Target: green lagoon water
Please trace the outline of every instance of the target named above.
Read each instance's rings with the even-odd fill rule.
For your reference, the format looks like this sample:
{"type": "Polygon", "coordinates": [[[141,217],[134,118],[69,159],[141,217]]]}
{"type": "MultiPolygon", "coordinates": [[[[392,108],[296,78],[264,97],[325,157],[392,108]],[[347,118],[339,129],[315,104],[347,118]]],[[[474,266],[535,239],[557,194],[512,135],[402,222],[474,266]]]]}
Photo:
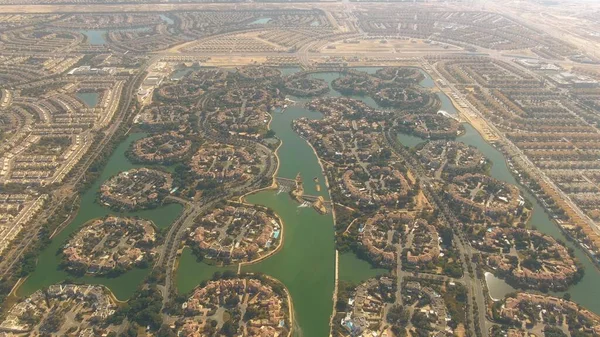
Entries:
{"type": "MultiPolygon", "coordinates": [[[[276,190],[267,190],[246,197],[248,202],[269,207],[280,216],[284,224],[284,239],[282,249],[271,257],[257,264],[243,267],[241,271],[260,272],[273,276],[285,284],[292,297],[296,321],[294,332],[296,336],[325,337],[329,335],[329,318],[332,312],[332,298],[334,287],[335,253],[333,217],[329,215],[320,215],[310,207],[302,207],[290,197],[288,193],[276,190]]],[[[299,172],[304,180],[305,194],[322,196],[329,200],[328,192],[324,184],[324,177],[317,158],[309,144],[291,129],[292,121],[301,117],[316,119],[323,118],[320,113],[306,109],[304,105],[306,99],[291,98],[299,103],[289,107],[282,112],[274,112],[271,127],[282,142],[278,152],[280,164],[277,176],[293,179],[299,172]],[[320,182],[321,190],[317,191],[314,177],[320,182]]],[[[210,278],[215,271],[225,270],[197,261],[188,249],[183,252],[177,274],[177,285],[180,292],[189,291],[202,281],[210,278]]],[[[358,283],[372,277],[386,273],[387,269],[372,269],[368,262],[358,259],[354,253],[340,254],[339,279],[358,283]]],[[[335,72],[322,72],[311,75],[330,82],[340,75],[335,72]]],[[[354,97],[365,101],[372,106],[377,106],[369,97],[354,97]]],[[[328,96],[339,97],[340,93],[332,90],[328,96]]],[[[370,72],[375,72],[379,68],[362,68],[370,72]]]]}
{"type": "Polygon", "coordinates": [[[183,294],[191,292],[202,281],[210,279],[216,271],[222,272],[226,270],[230,270],[237,271],[237,266],[233,265],[225,267],[221,267],[207,264],[203,262],[198,262],[195,256],[189,248],[185,247],[179,259],[179,265],[176,274],[175,284],[179,293],[183,294]]]}
{"type": "Polygon", "coordinates": [[[88,107],[92,108],[96,106],[98,102],[99,98],[99,93],[95,92],[79,92],[75,94],[77,95],[76,96],[83,101],[88,107]]]}
{"type": "Polygon", "coordinates": [[[110,288],[118,299],[124,300],[130,297],[144,278],[149,273],[150,269],[141,269],[137,268],[113,278],[88,276],[76,278],[59,269],[60,257],[57,253],[66,242],[69,236],[90,220],[111,214],[127,216],[138,216],[142,218],[152,220],[158,228],[165,229],[178,217],[182,210],[182,206],[178,204],[169,204],[155,209],[135,212],[119,213],[113,212],[96,202],[96,194],[102,182],[119,172],[142,166],[132,164],[125,156],[126,151],[132,142],[145,136],[145,133],[130,134],[127,139],[118,146],[111,156],[100,177],[80,198],[80,209],[76,216],[70,224],[53,238],[51,244],[41,252],[37,264],[36,270],[32,273],[18,290],[19,296],[27,296],[39,289],[61,282],[67,279],[92,284],[102,284],[110,288]]]}
{"type": "Polygon", "coordinates": [[[271,18],[258,18],[260,19],[256,19],[256,20],[249,23],[251,25],[261,25],[266,24],[272,20],[271,18]]]}
{"type": "MultiPolygon", "coordinates": [[[[284,283],[292,297],[296,322],[294,330],[296,336],[317,337],[325,337],[329,335],[329,318],[332,312],[333,300],[335,260],[334,227],[332,215],[320,215],[310,207],[302,207],[285,192],[277,190],[267,190],[246,197],[248,202],[269,207],[280,216],[284,224],[284,240],[281,250],[269,258],[257,264],[243,267],[242,271],[265,273],[274,277],[284,283]]],[[[293,179],[299,172],[304,180],[305,194],[321,196],[329,200],[328,192],[324,184],[324,177],[317,158],[309,144],[291,129],[292,121],[301,117],[316,119],[323,118],[320,113],[306,109],[303,104],[308,100],[292,97],[297,103],[280,112],[274,112],[271,127],[282,142],[278,152],[280,164],[277,176],[293,179]],[[318,180],[322,190],[317,191],[313,178],[318,180]]],[[[182,292],[188,292],[201,282],[211,277],[215,271],[226,270],[196,261],[190,250],[185,249],[180,259],[176,279],[178,290],[182,292]]],[[[358,259],[354,253],[340,254],[339,279],[358,283],[372,277],[386,273],[387,269],[372,269],[368,262],[358,259]]],[[[321,78],[329,82],[341,75],[336,72],[321,72],[310,75],[316,78],[321,78]]],[[[375,102],[368,97],[354,97],[364,101],[371,106],[376,106],[375,102]]],[[[328,96],[341,97],[339,92],[332,90],[328,96]]],[[[360,68],[369,72],[374,72],[379,68],[360,68]]],[[[297,69],[291,68],[286,73],[293,73],[297,69]]]]}
{"type": "MultiPolygon", "coordinates": [[[[519,185],[512,174],[502,153],[485,141],[483,138],[472,126],[465,124],[466,134],[457,140],[476,147],[493,163],[490,174],[494,178],[519,186],[521,190],[522,195],[532,203],[533,207],[533,213],[527,224],[531,227],[535,227],[540,231],[564,242],[569,247],[573,248],[575,256],[583,265],[585,272],[583,279],[577,284],[570,287],[567,292],[571,294],[571,300],[595,312],[600,314],[600,286],[600,272],[581,248],[568,240],[556,223],[537,200],[534,196],[529,193],[523,186],[519,185]]],[[[562,293],[552,293],[557,296],[562,296],[562,293]]],[[[498,284],[497,280],[492,284],[498,284]]],[[[501,288],[506,289],[503,284],[501,288]]]]}
{"type": "MultiPolygon", "coordinates": [[[[285,192],[274,190],[267,190],[246,197],[247,202],[268,206],[280,216],[284,224],[284,239],[282,247],[275,255],[257,264],[243,267],[242,271],[265,273],[274,277],[284,283],[292,297],[296,321],[295,336],[325,336],[329,335],[329,318],[333,307],[332,297],[334,285],[335,256],[333,219],[331,214],[321,215],[311,207],[302,207],[285,192]]],[[[328,200],[328,192],[324,184],[324,177],[315,155],[308,143],[291,129],[292,120],[305,116],[314,119],[323,117],[319,113],[305,109],[302,105],[294,105],[282,112],[274,112],[271,127],[283,142],[278,151],[280,162],[278,176],[293,179],[299,172],[304,179],[305,194],[322,196],[328,200]],[[321,186],[321,191],[317,191],[313,178],[317,178],[321,186]]],[[[208,279],[217,270],[222,271],[226,269],[212,266],[197,261],[187,248],[180,259],[176,278],[179,292],[188,292],[202,281],[208,279]]]]}
{"type": "MultiPolygon", "coordinates": [[[[99,29],[95,30],[79,30],[79,32],[85,35],[87,39],[87,42],[91,45],[102,45],[106,44],[106,37],[110,29],[99,29]]],[[[116,31],[150,31],[151,27],[139,27],[135,28],[124,28],[116,29],[116,31]]]]}
{"type": "Polygon", "coordinates": [[[502,299],[508,294],[516,291],[516,289],[511,286],[501,279],[497,277],[493,274],[489,272],[485,272],[484,276],[489,291],[489,295],[493,301],[497,301],[502,299]]]}
{"type": "Polygon", "coordinates": [[[357,255],[351,252],[339,254],[338,260],[339,266],[339,270],[338,279],[341,281],[346,281],[355,284],[359,284],[370,278],[390,273],[390,270],[382,268],[375,268],[368,262],[357,257],[357,255]]]}
{"type": "MultiPolygon", "coordinates": [[[[490,175],[496,179],[518,186],[523,196],[533,204],[533,212],[527,226],[536,228],[543,233],[565,242],[567,246],[573,248],[576,258],[581,261],[585,270],[585,275],[579,283],[570,287],[567,292],[571,294],[571,299],[581,305],[595,312],[600,314],[600,286],[600,272],[581,248],[568,240],[556,223],[537,200],[534,196],[529,193],[524,187],[518,184],[511,171],[503,154],[493,146],[485,141],[483,137],[469,124],[464,123],[466,133],[456,139],[456,140],[475,147],[492,163],[490,175]]],[[[509,293],[512,288],[500,279],[494,278],[489,281],[490,292],[499,295],[509,293]]],[[[400,142],[409,147],[413,147],[417,145],[420,138],[408,135],[399,135],[400,142]]],[[[442,100],[442,109],[454,115],[457,111],[446,96],[446,100],[442,100]]],[[[562,296],[563,293],[552,293],[557,296],[562,296]]],[[[422,142],[427,141],[422,138],[422,142]]]]}
{"type": "MultiPolygon", "coordinates": [[[[333,304],[335,253],[333,219],[331,215],[320,215],[310,207],[302,207],[290,197],[288,193],[275,190],[267,190],[246,197],[248,202],[266,206],[274,210],[284,222],[284,239],[282,249],[269,258],[257,264],[243,267],[243,271],[260,272],[273,276],[285,284],[292,297],[296,321],[294,330],[296,336],[315,337],[325,337],[329,335],[329,320],[333,304]]],[[[54,238],[52,243],[41,255],[37,268],[19,290],[19,295],[27,295],[40,288],[64,280],[68,274],[57,270],[58,258],[55,254],[69,235],[87,221],[111,213],[107,209],[94,202],[96,193],[102,181],[119,172],[135,167],[124,156],[125,149],[135,140],[141,138],[143,134],[133,134],[116,149],[98,181],[81,197],[81,210],[75,219],[67,228],[54,238]]],[[[289,107],[283,112],[274,112],[271,127],[283,142],[278,152],[280,159],[278,176],[293,179],[299,172],[303,178],[306,194],[322,196],[328,200],[328,192],[324,184],[324,177],[316,157],[308,143],[292,130],[291,125],[293,120],[304,116],[313,119],[323,118],[320,113],[305,109],[300,98],[297,104],[289,107]],[[321,186],[321,191],[317,191],[313,178],[317,178],[321,186]]],[[[179,293],[188,293],[201,282],[210,278],[216,272],[236,267],[221,268],[197,262],[189,249],[185,249],[180,258],[175,280],[179,293]]],[[[587,273],[580,283],[569,290],[574,301],[596,312],[600,312],[600,275],[581,250],[576,249],[576,255],[584,264],[587,273]]],[[[494,164],[490,172],[495,178],[516,184],[502,154],[487,142],[469,125],[465,125],[466,133],[457,139],[477,147],[494,164]]],[[[370,277],[386,273],[386,269],[375,269],[352,254],[339,254],[339,279],[358,283],[370,277]]],[[[86,277],[80,280],[85,282],[106,284],[120,300],[129,297],[149,270],[136,269],[114,279],[86,277]]],[[[524,193],[534,206],[534,212],[530,223],[542,231],[555,237],[564,238],[556,225],[530,194],[524,193]]],[[[156,210],[127,214],[136,215],[153,220],[160,227],[167,227],[181,212],[181,205],[171,204],[156,210]]],[[[314,73],[312,76],[330,81],[337,77],[339,73],[314,73]]],[[[375,107],[375,102],[368,97],[355,97],[375,107]]],[[[444,111],[455,112],[454,106],[443,106],[444,111]]],[[[337,92],[332,90],[329,96],[342,96],[337,92]]],[[[367,68],[371,73],[379,68],[367,68]]],[[[415,137],[414,142],[426,141],[415,137]]]]}
{"type": "Polygon", "coordinates": [[[161,20],[162,20],[168,25],[174,25],[175,23],[175,21],[171,18],[167,16],[164,14],[160,14],[159,16],[161,20]]]}
{"type": "Polygon", "coordinates": [[[247,198],[248,202],[267,206],[274,210],[282,218],[284,225],[284,241],[281,250],[271,257],[258,264],[244,267],[242,271],[260,272],[268,274],[276,278],[285,284],[291,295],[293,303],[296,322],[295,336],[319,336],[326,337],[329,333],[329,318],[331,314],[333,305],[332,298],[334,287],[335,254],[333,220],[331,215],[320,215],[313,209],[309,207],[302,208],[285,193],[278,194],[272,190],[258,193],[247,198]]]}

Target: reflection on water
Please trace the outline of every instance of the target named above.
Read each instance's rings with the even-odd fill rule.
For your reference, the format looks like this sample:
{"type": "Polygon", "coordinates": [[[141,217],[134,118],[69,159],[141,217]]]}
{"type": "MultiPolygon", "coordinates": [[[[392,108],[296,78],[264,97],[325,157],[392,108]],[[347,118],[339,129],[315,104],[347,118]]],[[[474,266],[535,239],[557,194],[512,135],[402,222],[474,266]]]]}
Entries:
{"type": "Polygon", "coordinates": [[[52,242],[40,253],[35,271],[31,273],[18,290],[18,296],[27,296],[39,289],[61,282],[67,278],[87,284],[102,284],[107,286],[118,299],[125,300],[129,298],[149,272],[150,268],[143,269],[135,268],[117,277],[102,277],[86,276],[78,278],[72,276],[59,267],[62,257],[57,253],[67,241],[69,236],[91,220],[109,215],[134,216],[150,220],[160,229],[164,230],[179,216],[183,208],[180,204],[169,204],[153,209],[132,212],[120,213],[113,212],[107,208],[96,202],[96,194],[103,182],[117,173],[141,166],[132,164],[124,154],[134,141],[146,136],[144,133],[135,133],[128,136],[115,150],[109,159],[100,176],[96,181],[79,199],[80,208],[74,219],[59,233],[52,238],[52,242]]]}
{"type": "Polygon", "coordinates": [[[92,108],[96,106],[98,102],[99,97],[99,93],[95,92],[79,92],[75,94],[77,95],[76,96],[83,101],[88,107],[92,108]]]}
{"type": "Polygon", "coordinates": [[[260,18],[250,23],[250,25],[266,24],[272,20],[271,18],[260,18]]]}
{"type": "Polygon", "coordinates": [[[513,287],[509,285],[503,280],[497,277],[489,272],[485,272],[485,278],[490,297],[495,301],[501,300],[508,294],[515,291],[513,287]]]}
{"type": "Polygon", "coordinates": [[[167,23],[167,25],[173,25],[175,23],[174,20],[163,14],[160,14],[159,16],[163,21],[167,23]]]}
{"type": "MultiPolygon", "coordinates": [[[[79,32],[84,34],[87,38],[87,42],[92,45],[102,45],[106,44],[106,36],[110,30],[104,29],[97,30],[80,30],[79,32]]],[[[127,28],[115,29],[114,31],[124,32],[125,31],[139,31],[141,32],[150,30],[150,27],[140,27],[136,28],[127,28]]]]}

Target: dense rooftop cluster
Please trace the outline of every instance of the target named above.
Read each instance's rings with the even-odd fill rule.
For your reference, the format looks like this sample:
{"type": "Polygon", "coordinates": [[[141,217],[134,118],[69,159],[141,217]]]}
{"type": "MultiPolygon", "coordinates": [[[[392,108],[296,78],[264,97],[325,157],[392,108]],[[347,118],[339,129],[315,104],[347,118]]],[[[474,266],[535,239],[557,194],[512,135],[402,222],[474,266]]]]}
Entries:
{"type": "Polygon", "coordinates": [[[483,57],[439,60],[436,65],[445,78],[453,83],[464,93],[467,100],[500,132],[505,134],[511,145],[506,144],[506,152],[522,151],[524,157],[516,159],[515,166],[524,182],[542,198],[544,206],[565,223],[563,228],[567,230],[592,252],[600,240],[595,227],[599,218],[597,181],[598,177],[595,173],[598,163],[596,156],[598,140],[597,115],[593,111],[597,106],[593,102],[598,100],[598,81],[580,72],[567,71],[552,61],[522,61],[510,63],[483,57]],[[540,170],[533,172],[524,161],[525,157],[540,170]]]}
{"type": "Polygon", "coordinates": [[[534,53],[544,58],[557,59],[577,55],[578,53],[575,47],[533,28],[528,27],[502,14],[482,11],[438,10],[424,10],[418,6],[411,8],[407,8],[401,12],[383,11],[375,9],[360,12],[357,16],[361,28],[370,34],[375,36],[390,35],[394,36],[399,35],[413,38],[428,39],[462,46],[473,50],[477,48],[496,50],[530,49],[534,53]]]}
{"type": "Polygon", "coordinates": [[[353,336],[368,335],[377,333],[383,326],[385,317],[384,316],[386,306],[393,302],[396,288],[395,279],[387,277],[369,279],[358,285],[354,290],[351,297],[348,300],[348,309],[345,316],[340,323],[345,330],[353,336]]]}
{"type": "Polygon", "coordinates": [[[226,206],[213,209],[198,218],[193,226],[189,235],[188,242],[192,247],[193,251],[203,258],[219,261],[226,264],[239,261],[250,261],[264,256],[271,252],[279,246],[282,227],[277,219],[260,208],[244,206],[237,207],[233,206],[226,206]]]}
{"type": "Polygon", "coordinates": [[[480,221],[488,219],[494,222],[500,222],[511,223],[516,220],[523,210],[524,200],[517,187],[481,174],[466,174],[454,178],[447,188],[447,196],[453,208],[460,214],[471,221],[480,221]]]}
{"type": "Polygon", "coordinates": [[[409,114],[402,117],[397,126],[399,131],[422,138],[431,139],[453,139],[460,135],[464,130],[464,128],[460,122],[452,118],[449,118],[440,113],[435,114],[409,114]]]}
{"type": "Polygon", "coordinates": [[[243,278],[223,279],[209,282],[204,286],[198,287],[183,305],[186,316],[179,321],[177,330],[183,336],[199,336],[210,335],[211,331],[220,331],[225,324],[230,334],[236,336],[286,336],[290,328],[290,319],[288,311],[289,305],[286,294],[278,283],[269,279],[259,279],[249,277],[243,278]],[[222,319],[217,319],[217,325],[210,324],[218,317],[222,317],[226,312],[229,316],[229,320],[224,324],[222,319]]]}
{"type": "Polygon", "coordinates": [[[94,336],[106,334],[112,330],[106,320],[115,313],[117,307],[106,288],[101,286],[89,285],[57,284],[43,290],[39,290],[11,307],[6,316],[0,325],[0,331],[5,331],[9,333],[33,335],[63,335],[69,333],[77,334],[79,336],[94,336]],[[77,320],[73,318],[81,317],[77,320]]]}
{"type": "Polygon", "coordinates": [[[517,228],[510,228],[494,227],[487,230],[482,238],[473,245],[478,248],[489,253],[486,259],[487,264],[500,276],[505,278],[511,283],[524,288],[562,290],[566,289],[571,284],[579,280],[582,275],[576,262],[565,246],[553,238],[537,231],[517,228]]]}
{"type": "Polygon", "coordinates": [[[572,334],[579,332],[594,335],[600,334],[600,317],[586,309],[580,308],[576,303],[555,297],[544,295],[524,293],[519,293],[514,296],[508,297],[498,305],[495,311],[498,316],[503,319],[520,328],[533,329],[548,324],[561,326],[564,325],[568,330],[572,334]]]}
{"type": "Polygon", "coordinates": [[[468,173],[482,173],[487,166],[488,162],[481,152],[476,149],[461,142],[439,140],[437,141],[431,141],[427,142],[422,146],[418,148],[417,152],[423,165],[430,171],[430,175],[439,178],[450,176],[462,175],[468,173]]]}
{"type": "Polygon", "coordinates": [[[375,88],[379,87],[379,80],[376,78],[364,72],[360,71],[352,70],[344,72],[342,76],[336,79],[332,82],[332,88],[341,93],[345,95],[366,95],[370,93],[375,88]]]}
{"type": "Polygon", "coordinates": [[[274,79],[281,76],[281,72],[276,68],[260,66],[245,66],[247,67],[242,67],[237,70],[237,72],[241,77],[242,79],[252,81],[261,80],[274,79]]]}
{"type": "Polygon", "coordinates": [[[318,96],[329,92],[329,86],[327,82],[321,79],[317,79],[312,77],[308,74],[301,72],[299,72],[283,78],[284,87],[287,93],[293,96],[302,97],[318,96]]]}
{"type": "MultiPolygon", "coordinates": [[[[46,201],[55,200],[50,193],[56,186],[60,186],[79,173],[80,162],[88,156],[91,149],[98,145],[99,131],[108,127],[117,113],[127,76],[117,76],[108,73],[78,74],[68,75],[67,71],[82,59],[83,55],[71,53],[50,56],[43,50],[10,53],[0,58],[0,80],[4,85],[0,92],[0,136],[2,143],[0,150],[0,184],[3,188],[9,186],[0,205],[6,209],[0,222],[0,252],[4,251],[30,224],[39,225],[36,221],[40,211],[49,206],[46,201]],[[96,96],[96,102],[90,102],[83,99],[85,95],[96,96]]],[[[50,37],[44,41],[37,40],[32,44],[44,48],[48,42],[53,46],[64,45],[50,37]]]]}
{"type": "Polygon", "coordinates": [[[354,204],[358,204],[364,207],[383,205],[393,205],[406,203],[410,198],[409,193],[411,188],[401,168],[387,164],[389,153],[382,151],[383,140],[381,133],[382,121],[389,112],[378,111],[367,106],[362,102],[347,98],[325,98],[315,100],[309,103],[309,107],[325,114],[325,118],[318,120],[310,120],[303,118],[294,121],[294,128],[311,143],[321,157],[331,163],[337,170],[340,192],[354,204]]]}
{"type": "Polygon", "coordinates": [[[156,135],[140,139],[134,143],[131,152],[131,156],[134,161],[144,163],[157,163],[166,164],[182,160],[190,151],[193,143],[183,135],[173,131],[170,132],[156,135]]]}
{"type": "Polygon", "coordinates": [[[373,75],[361,71],[353,70],[348,70],[342,73],[343,76],[336,79],[332,82],[332,88],[345,95],[353,95],[370,96],[382,107],[395,109],[413,114],[435,112],[439,109],[440,101],[436,95],[417,84],[425,77],[417,68],[401,67],[387,67],[379,70],[373,75]]]}
{"type": "Polygon", "coordinates": [[[403,254],[406,253],[404,257],[408,265],[422,265],[430,263],[439,257],[441,249],[440,248],[440,239],[437,228],[423,219],[418,219],[413,223],[410,233],[407,237],[406,250],[403,254]]]}
{"type": "Polygon", "coordinates": [[[191,113],[190,109],[191,108],[176,104],[171,104],[167,105],[159,103],[154,103],[143,109],[139,115],[137,122],[141,124],[143,127],[151,130],[156,129],[160,130],[169,129],[174,129],[183,124],[189,122],[189,118],[191,113]]]}
{"type": "Polygon", "coordinates": [[[32,195],[25,193],[12,194],[0,193],[0,253],[1,255],[4,251],[27,225],[33,221],[35,216],[44,206],[49,197],[47,194],[35,197],[32,195]]]}
{"type": "Polygon", "coordinates": [[[392,266],[396,264],[396,249],[393,245],[393,237],[396,231],[400,230],[407,224],[415,220],[406,213],[390,212],[392,213],[378,213],[366,220],[359,230],[360,234],[360,241],[367,253],[371,261],[382,266],[392,266]]]}
{"type": "Polygon", "coordinates": [[[406,327],[400,327],[414,333],[432,335],[440,334],[448,336],[456,333],[463,329],[466,315],[465,310],[467,299],[467,291],[464,285],[460,283],[451,281],[445,282],[433,282],[423,279],[417,279],[411,278],[404,283],[402,289],[402,298],[404,306],[394,309],[406,317],[406,319],[410,318],[410,322],[406,324],[406,327]]]}
{"type": "Polygon", "coordinates": [[[372,205],[394,205],[406,202],[410,187],[408,182],[401,171],[388,166],[382,167],[374,165],[364,169],[360,166],[347,169],[342,176],[342,185],[343,183],[342,193],[356,201],[357,204],[372,205]]]}
{"type": "Polygon", "coordinates": [[[109,274],[115,275],[130,269],[135,266],[148,265],[156,253],[157,240],[155,228],[151,221],[133,218],[126,218],[110,216],[105,218],[94,220],[79,230],[68,242],[62,250],[64,268],[77,275],[88,273],[98,275],[109,274]]]}
{"type": "MultiPolygon", "coordinates": [[[[25,278],[49,235],[69,223],[77,204],[62,207],[76,199],[75,191],[92,183],[122,136],[142,130],[151,134],[133,143],[127,155],[138,164],[164,164],[171,174],[145,167],[122,172],[103,183],[97,200],[118,212],[158,207],[167,199],[187,206],[165,237],[164,254],[157,253],[163,237],[149,220],[110,216],[93,220],[70,237],[57,252],[70,272],[113,276],[136,266],[158,262],[149,277],[119,314],[130,331],[109,324],[117,306],[104,287],[56,284],[8,308],[0,331],[8,334],[102,336],[132,334],[137,325],[146,326],[150,335],[207,336],[290,336],[293,324],[290,298],[283,285],[265,276],[228,272],[224,279],[214,276],[188,295],[173,299],[173,274],[182,240],[210,264],[251,263],[268,256],[282,246],[283,224],[269,209],[222,201],[277,182],[281,191],[299,181],[276,176],[274,149],[282,143],[269,127],[274,113],[289,113],[287,95],[309,97],[327,94],[330,84],[304,72],[284,77],[276,66],[301,66],[305,69],[335,69],[339,75],[330,85],[338,94],[363,96],[361,100],[344,97],[315,99],[306,106],[323,114],[323,119],[295,119],[292,127],[310,144],[318,156],[332,201],[314,195],[322,213],[335,208],[336,240],[343,255],[348,247],[376,266],[391,270],[395,276],[372,278],[354,287],[339,279],[334,326],[349,335],[474,336],[497,322],[510,327],[508,336],[526,337],[525,329],[548,335],[560,329],[576,336],[600,334],[598,316],[563,299],[520,293],[491,305],[479,295],[486,294],[479,275],[485,268],[521,288],[564,291],[583,276],[581,266],[561,241],[524,227],[530,215],[518,188],[485,175],[490,165],[478,150],[449,140],[463,134],[462,117],[499,141],[494,145],[507,154],[509,168],[591,255],[599,244],[600,196],[598,167],[600,76],[592,67],[578,68],[577,64],[596,61],[572,45],[502,14],[461,8],[462,4],[426,5],[354,4],[298,5],[285,9],[275,4],[210,5],[158,14],[159,6],[128,14],[136,0],[119,12],[77,13],[79,6],[68,5],[52,14],[0,14],[0,255],[0,267],[7,267],[12,283],[25,278]],[[426,77],[418,67],[381,67],[373,74],[348,68],[356,64],[417,65],[429,72],[437,86],[432,91],[419,85],[426,77]],[[413,150],[398,143],[398,130],[429,140],[413,150]],[[439,90],[452,96],[461,113],[455,117],[442,111],[439,90]],[[411,57],[371,56],[381,50],[402,54],[405,46],[411,57]],[[222,64],[253,64],[232,69],[211,69],[222,64]],[[377,46],[358,55],[348,52],[364,46],[377,46]],[[145,292],[155,293],[153,300],[140,299],[145,292]]],[[[39,10],[53,10],[68,3],[101,3],[97,0],[40,0],[60,6],[39,6],[39,10]]],[[[2,269],[1,300],[11,287],[2,269]]],[[[592,14],[563,19],[597,21],[592,14]]],[[[17,0],[0,0],[4,4],[15,4],[17,0]]]]}
{"type": "Polygon", "coordinates": [[[229,185],[236,185],[250,179],[260,172],[261,160],[256,158],[257,150],[244,147],[235,147],[222,144],[206,142],[202,145],[198,151],[194,154],[189,163],[192,171],[202,183],[211,183],[229,185]]]}
{"type": "Polygon", "coordinates": [[[145,168],[141,168],[122,172],[114,176],[105,182],[101,187],[99,193],[99,201],[105,205],[115,210],[128,211],[143,209],[154,208],[161,204],[166,196],[168,195],[172,186],[172,179],[169,174],[156,170],[145,168]]]}
{"type": "Polygon", "coordinates": [[[207,104],[216,111],[209,117],[209,121],[219,132],[234,135],[253,138],[258,138],[267,132],[267,125],[270,120],[269,112],[276,104],[276,99],[270,91],[261,86],[254,85],[241,87],[231,90],[227,90],[219,95],[215,95],[207,104]]]}
{"type": "Polygon", "coordinates": [[[166,85],[161,86],[157,92],[157,99],[164,101],[177,101],[190,99],[197,98],[205,92],[201,88],[192,86],[187,83],[178,84],[166,85]]]}
{"type": "MultiPolygon", "coordinates": [[[[11,94],[10,105],[7,110],[9,116],[14,116],[13,125],[3,146],[3,155],[0,159],[0,183],[11,184],[24,184],[30,186],[50,185],[62,182],[86,153],[93,144],[95,131],[108,126],[117,110],[121,93],[124,83],[124,78],[101,77],[93,79],[81,79],[80,83],[71,86],[67,92],[49,94],[44,99],[35,98],[40,87],[34,86],[26,90],[22,89],[18,95],[11,94]],[[91,108],[76,95],[80,92],[89,92],[98,94],[98,104],[91,108]]],[[[54,81],[65,85],[70,81],[65,77],[54,81]]]]}

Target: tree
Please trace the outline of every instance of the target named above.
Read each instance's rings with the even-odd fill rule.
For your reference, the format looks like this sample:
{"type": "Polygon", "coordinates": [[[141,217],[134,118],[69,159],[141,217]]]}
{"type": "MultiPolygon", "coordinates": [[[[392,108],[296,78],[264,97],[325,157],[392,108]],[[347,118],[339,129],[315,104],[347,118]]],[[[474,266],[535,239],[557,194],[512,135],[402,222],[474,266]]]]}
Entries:
{"type": "Polygon", "coordinates": [[[150,326],[151,329],[155,331],[162,326],[162,319],[160,312],[162,305],[162,298],[158,290],[155,285],[150,285],[148,288],[137,291],[129,301],[128,318],[142,326],[150,326]]]}
{"type": "Polygon", "coordinates": [[[128,329],[119,336],[128,337],[137,337],[138,335],[137,331],[137,327],[135,323],[130,325],[129,325],[128,329]]]}
{"type": "Polygon", "coordinates": [[[231,270],[225,270],[222,274],[222,276],[220,276],[224,279],[231,279],[236,277],[237,275],[235,271],[231,270]]]}
{"type": "Polygon", "coordinates": [[[52,312],[41,325],[40,330],[41,331],[50,333],[59,331],[60,328],[63,322],[64,316],[61,314],[57,312],[52,312]]]}
{"type": "Polygon", "coordinates": [[[216,281],[217,280],[221,279],[222,277],[222,273],[219,271],[217,271],[213,273],[212,280],[216,281]]]}
{"type": "Polygon", "coordinates": [[[546,325],[543,331],[545,336],[548,337],[567,337],[567,333],[566,335],[560,328],[553,326],[546,325]]]}
{"type": "Polygon", "coordinates": [[[225,304],[228,307],[234,307],[238,305],[240,301],[239,297],[235,294],[226,299],[225,304]]]}
{"type": "Polygon", "coordinates": [[[248,307],[246,311],[243,318],[244,321],[248,321],[258,317],[259,313],[260,313],[258,309],[254,307],[248,307]]]}
{"type": "Polygon", "coordinates": [[[29,251],[23,255],[21,266],[21,271],[20,269],[19,275],[20,277],[24,277],[28,275],[35,270],[36,265],[36,261],[37,257],[35,252],[29,251]]]}
{"type": "Polygon", "coordinates": [[[233,324],[231,320],[225,322],[222,327],[221,329],[221,333],[228,337],[232,337],[236,335],[237,331],[236,327],[233,324]]]}
{"type": "Polygon", "coordinates": [[[452,244],[453,240],[453,232],[451,228],[449,227],[442,227],[440,231],[440,236],[444,245],[449,248],[452,244]]]}
{"type": "Polygon", "coordinates": [[[171,329],[168,325],[164,324],[163,324],[157,333],[157,337],[175,337],[177,336],[171,329]]]}

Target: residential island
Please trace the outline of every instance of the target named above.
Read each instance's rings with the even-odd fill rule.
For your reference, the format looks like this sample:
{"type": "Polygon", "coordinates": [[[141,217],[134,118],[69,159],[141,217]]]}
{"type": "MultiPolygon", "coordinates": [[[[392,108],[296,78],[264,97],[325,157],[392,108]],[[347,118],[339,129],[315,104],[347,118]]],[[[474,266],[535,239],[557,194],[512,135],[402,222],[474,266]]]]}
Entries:
{"type": "Polygon", "coordinates": [[[251,261],[267,255],[278,247],[281,241],[282,228],[280,222],[272,215],[257,207],[235,206],[224,207],[211,209],[207,214],[203,215],[196,220],[190,231],[188,243],[197,256],[202,259],[210,259],[228,264],[240,261],[251,261]]]}
{"type": "Polygon", "coordinates": [[[62,251],[64,268],[75,275],[87,274],[100,275],[117,275],[136,266],[149,266],[157,252],[157,230],[151,221],[132,218],[124,218],[111,216],[93,221],[84,227],[69,240],[62,251]]]}
{"type": "Polygon", "coordinates": [[[594,336],[599,334],[600,181],[599,166],[600,85],[598,23],[600,5],[592,1],[355,1],[269,2],[138,0],[0,0],[0,336],[62,336],[159,337],[192,336],[419,337],[594,336]]]}
{"type": "Polygon", "coordinates": [[[162,203],[164,198],[168,195],[172,185],[172,179],[169,174],[157,170],[145,168],[141,168],[122,172],[106,181],[101,187],[99,193],[98,201],[113,209],[119,211],[131,211],[141,209],[155,208],[162,203]]]}

